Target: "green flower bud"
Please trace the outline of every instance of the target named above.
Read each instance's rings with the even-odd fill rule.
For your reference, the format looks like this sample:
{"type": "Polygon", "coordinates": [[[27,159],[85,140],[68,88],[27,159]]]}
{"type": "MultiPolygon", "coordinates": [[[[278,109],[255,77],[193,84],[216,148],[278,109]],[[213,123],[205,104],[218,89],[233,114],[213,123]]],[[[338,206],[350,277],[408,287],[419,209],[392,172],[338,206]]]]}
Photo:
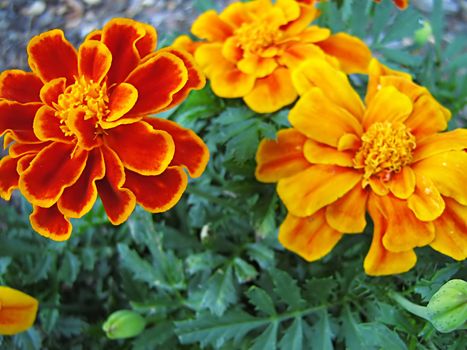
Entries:
{"type": "Polygon", "coordinates": [[[140,334],[144,330],[145,326],[145,319],[139,314],[131,310],[120,310],[111,314],[103,325],[102,329],[103,329],[109,339],[121,339],[134,337],[140,334]]]}
{"type": "Polygon", "coordinates": [[[438,331],[447,333],[457,329],[465,328],[467,324],[467,282],[459,279],[455,279],[449,281],[440,288],[432,297],[427,306],[427,315],[432,324],[438,331]]]}
{"type": "Polygon", "coordinates": [[[432,39],[432,28],[429,22],[428,21],[424,21],[423,23],[423,27],[414,32],[414,39],[415,43],[421,46],[425,44],[430,40],[432,39]]]}

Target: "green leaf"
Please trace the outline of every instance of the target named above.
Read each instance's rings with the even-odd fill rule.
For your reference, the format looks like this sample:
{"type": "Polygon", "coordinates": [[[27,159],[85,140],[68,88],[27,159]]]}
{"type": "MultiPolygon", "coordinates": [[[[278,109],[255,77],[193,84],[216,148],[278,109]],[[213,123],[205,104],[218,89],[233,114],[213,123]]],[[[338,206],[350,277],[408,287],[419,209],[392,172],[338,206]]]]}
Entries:
{"type": "Polygon", "coordinates": [[[228,306],[237,301],[237,295],[233,281],[232,267],[228,266],[226,270],[218,269],[212,277],[208,280],[202,302],[202,306],[209,309],[214,315],[220,316],[224,313],[228,306]]]}
{"type": "Polygon", "coordinates": [[[233,265],[235,270],[235,274],[237,278],[237,280],[240,284],[251,281],[252,280],[256,277],[258,273],[254,266],[248,263],[244,260],[238,257],[236,257],[233,262],[233,265]]]}
{"type": "Polygon", "coordinates": [[[88,324],[84,321],[76,317],[60,317],[59,321],[57,322],[56,326],[52,332],[66,338],[70,338],[78,335],[82,333],[88,324]]]}
{"type": "Polygon", "coordinates": [[[366,336],[364,344],[369,347],[377,347],[378,349],[407,350],[407,347],[396,332],[390,330],[389,328],[382,324],[374,322],[376,323],[368,323],[360,324],[359,327],[361,332],[366,335],[372,335],[370,336],[366,336]]]}
{"type": "Polygon", "coordinates": [[[420,19],[413,9],[410,8],[404,11],[399,11],[395,19],[391,25],[387,27],[383,40],[381,42],[384,44],[394,41],[398,41],[404,38],[408,37],[412,37],[414,32],[421,27],[420,19]]]}
{"type": "Polygon", "coordinates": [[[301,350],[303,347],[303,336],[302,317],[296,317],[290,327],[285,331],[283,336],[279,343],[281,350],[301,350]]]}
{"type": "Polygon", "coordinates": [[[209,272],[211,271],[225,261],[224,257],[218,254],[216,254],[211,251],[206,251],[201,253],[189,255],[186,260],[188,271],[191,275],[204,271],[209,272]]]}
{"type": "Polygon", "coordinates": [[[292,310],[301,308],[306,304],[302,297],[301,293],[296,281],[287,273],[283,271],[277,269],[273,269],[271,273],[271,277],[273,281],[274,285],[274,292],[279,296],[281,300],[289,306],[292,310]]]}
{"type": "Polygon", "coordinates": [[[312,343],[312,348],[318,350],[333,350],[332,340],[334,336],[331,327],[327,309],[321,309],[318,313],[319,319],[312,327],[313,332],[312,343]]]}
{"type": "Polygon", "coordinates": [[[263,244],[259,243],[252,243],[247,246],[247,253],[250,258],[255,261],[259,264],[261,268],[266,270],[271,267],[275,265],[274,258],[274,251],[263,244]]]}
{"type": "Polygon", "coordinates": [[[261,350],[268,349],[273,350],[277,348],[277,338],[278,322],[272,322],[260,336],[254,340],[253,346],[249,349],[254,350],[261,350]]]}
{"type": "Polygon", "coordinates": [[[155,326],[150,328],[145,329],[136,339],[133,344],[133,350],[149,350],[156,349],[158,345],[162,345],[163,344],[174,335],[172,322],[162,322],[164,323],[159,323],[155,326]]]}
{"type": "Polygon", "coordinates": [[[77,256],[69,251],[66,251],[64,256],[60,264],[60,268],[58,272],[58,279],[70,285],[74,283],[77,277],[80,270],[81,263],[77,256]]]}
{"type": "Polygon", "coordinates": [[[140,257],[136,252],[120,242],[117,247],[122,262],[122,266],[132,272],[135,279],[143,281],[151,285],[158,285],[162,284],[162,277],[158,274],[156,272],[152,265],[145,260],[140,257]]]}
{"type": "Polygon", "coordinates": [[[445,283],[453,276],[458,272],[460,268],[460,264],[456,263],[452,263],[443,268],[437,270],[431,279],[422,279],[418,281],[415,287],[415,291],[420,294],[423,300],[428,302],[431,298],[441,287],[445,283]]]}
{"type": "Polygon", "coordinates": [[[48,333],[52,332],[56,325],[60,315],[59,314],[58,308],[47,308],[49,309],[45,309],[41,310],[39,315],[41,322],[42,327],[46,333],[48,333]]]}
{"type": "Polygon", "coordinates": [[[342,324],[342,328],[343,334],[345,341],[346,349],[351,350],[361,350],[362,345],[365,340],[365,334],[362,333],[362,329],[359,326],[351,312],[350,308],[346,305],[344,309],[343,315],[341,316],[342,324]]]}
{"type": "Polygon", "coordinates": [[[274,304],[270,296],[262,288],[255,286],[250,287],[246,293],[250,302],[250,303],[254,305],[256,310],[260,312],[263,312],[268,315],[272,316],[276,314],[276,310],[275,309],[274,304]]]}
{"type": "Polygon", "coordinates": [[[32,327],[25,331],[13,336],[13,344],[20,350],[37,350],[41,349],[42,341],[41,335],[36,329],[32,327]]]}
{"type": "Polygon", "coordinates": [[[0,276],[4,274],[7,270],[7,269],[10,264],[12,260],[12,258],[8,256],[6,257],[0,257],[0,276]]]}

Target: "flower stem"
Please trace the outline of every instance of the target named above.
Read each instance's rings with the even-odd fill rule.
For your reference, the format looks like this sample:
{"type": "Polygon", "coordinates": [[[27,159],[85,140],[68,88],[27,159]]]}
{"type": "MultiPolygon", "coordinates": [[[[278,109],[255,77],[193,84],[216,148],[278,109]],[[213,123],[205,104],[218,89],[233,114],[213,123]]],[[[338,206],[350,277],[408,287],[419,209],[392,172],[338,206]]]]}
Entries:
{"type": "Polygon", "coordinates": [[[421,306],[410,301],[401,295],[395,292],[391,292],[389,296],[393,299],[401,306],[405,309],[413,314],[418,316],[426,320],[429,320],[426,307],[422,306],[421,306]]]}

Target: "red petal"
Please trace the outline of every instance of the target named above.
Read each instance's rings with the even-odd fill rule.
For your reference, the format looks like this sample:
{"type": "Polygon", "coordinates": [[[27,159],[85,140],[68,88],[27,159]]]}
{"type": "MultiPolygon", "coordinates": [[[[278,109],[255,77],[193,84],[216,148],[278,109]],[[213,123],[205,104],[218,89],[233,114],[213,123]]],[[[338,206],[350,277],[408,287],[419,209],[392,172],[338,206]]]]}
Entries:
{"type": "Polygon", "coordinates": [[[187,176],[181,167],[168,167],[162,174],[155,176],[143,176],[131,171],[126,170],[126,178],[125,187],[129,188],[134,194],[138,203],[147,210],[153,213],[158,213],[166,211],[170,209],[177,204],[183,193],[187,185],[187,176]]]}
{"type": "Polygon", "coordinates": [[[39,102],[39,92],[43,84],[39,78],[34,73],[26,72],[19,70],[9,70],[3,72],[0,76],[0,98],[11,100],[23,103],[32,102],[39,102]]]}
{"type": "Polygon", "coordinates": [[[101,145],[102,139],[96,134],[96,130],[95,121],[93,118],[89,119],[85,119],[85,112],[78,110],[71,112],[67,120],[67,125],[71,131],[76,137],[77,141],[77,145],[81,148],[86,150],[90,150],[101,145]]]}
{"type": "Polygon", "coordinates": [[[5,200],[9,200],[14,189],[18,187],[19,176],[16,169],[18,160],[17,158],[13,158],[6,156],[0,160],[0,197],[5,200]]]}
{"type": "Polygon", "coordinates": [[[15,143],[10,146],[9,152],[10,156],[16,158],[26,154],[32,154],[30,153],[36,154],[42,150],[44,148],[50,144],[50,142],[40,142],[36,143],[15,143]]]}
{"type": "Polygon", "coordinates": [[[88,80],[95,82],[100,83],[110,69],[112,59],[112,55],[108,48],[101,42],[94,40],[90,40],[85,42],[79,47],[78,58],[78,68],[79,76],[84,76],[88,80]]]}
{"type": "Polygon", "coordinates": [[[37,154],[30,166],[21,176],[19,183],[20,190],[25,197],[33,204],[44,207],[49,207],[56,203],[65,188],[75,183],[80,176],[86,164],[88,152],[80,150],[75,150],[75,145],[55,142],[37,154]]]}
{"type": "Polygon", "coordinates": [[[165,131],[171,135],[175,145],[175,152],[170,165],[178,165],[185,166],[192,177],[199,177],[204,171],[209,159],[209,151],[206,145],[200,137],[195,134],[192,130],[181,127],[175,122],[159,118],[146,118],[143,120],[152,125],[153,129],[165,131]]]}
{"type": "Polygon", "coordinates": [[[68,217],[77,218],[81,217],[85,214],[90,211],[97,198],[97,193],[96,180],[103,178],[105,173],[105,166],[103,157],[101,152],[98,148],[89,153],[88,159],[85,167],[79,179],[71,186],[65,189],[58,202],[58,206],[61,212],[68,217]]]}
{"type": "Polygon", "coordinates": [[[72,138],[65,136],[61,128],[61,119],[55,115],[55,111],[51,108],[47,106],[42,106],[37,112],[34,121],[33,125],[34,131],[39,140],[46,141],[53,141],[66,142],[68,143],[72,141],[72,138]]]}
{"type": "Polygon", "coordinates": [[[84,41],[93,40],[101,41],[102,37],[102,30],[95,30],[91,32],[86,36],[84,41]]]}
{"type": "Polygon", "coordinates": [[[149,114],[158,112],[164,109],[172,102],[174,95],[182,89],[187,82],[188,76],[187,69],[183,61],[173,54],[166,52],[162,52],[152,57],[136,68],[130,75],[126,81],[134,86],[138,91],[138,100],[129,114],[149,114]]]}
{"type": "Polygon", "coordinates": [[[117,154],[124,166],[129,169],[144,175],[157,175],[163,172],[170,163],[173,158],[175,150],[174,142],[169,134],[164,131],[154,130],[152,126],[145,122],[138,122],[132,124],[119,126],[108,131],[104,138],[106,145],[113,149],[117,154]]]}
{"type": "Polygon", "coordinates": [[[135,26],[136,25],[143,27],[145,31],[145,35],[137,41],[135,45],[138,51],[141,58],[143,58],[150,53],[156,49],[157,41],[157,33],[154,27],[150,25],[143,23],[139,22],[135,22],[135,26]]]}
{"type": "Polygon", "coordinates": [[[44,82],[61,77],[65,77],[68,83],[72,82],[77,74],[77,56],[76,51],[72,45],[65,39],[63,31],[56,29],[41,34],[32,38],[27,48],[29,59],[29,64],[31,68],[44,82]]]}
{"type": "Polygon", "coordinates": [[[105,176],[103,179],[96,182],[97,189],[108,217],[112,224],[118,225],[126,221],[134,209],[136,203],[134,194],[129,190],[122,187],[125,180],[125,175],[123,166],[115,153],[110,149],[105,146],[101,148],[105,164],[105,176]]]}
{"type": "Polygon", "coordinates": [[[34,117],[41,104],[37,103],[31,104],[21,104],[4,100],[0,102],[0,136],[6,133],[10,133],[15,140],[25,142],[34,142],[38,140],[33,131],[33,123],[34,117]]]}
{"type": "Polygon", "coordinates": [[[40,92],[40,98],[44,104],[47,104],[50,108],[55,108],[55,104],[59,103],[58,102],[58,97],[64,92],[66,85],[66,78],[57,78],[45,83],[40,92]]]}
{"type": "Polygon", "coordinates": [[[16,169],[19,175],[21,176],[29,167],[32,161],[36,156],[38,154],[27,154],[18,159],[17,167],[16,169]]]}
{"type": "Polygon", "coordinates": [[[72,226],[68,219],[59,211],[56,205],[51,206],[53,207],[47,208],[42,208],[37,206],[33,206],[33,211],[29,218],[31,223],[32,228],[41,235],[56,241],[65,241],[71,236],[72,226]]]}

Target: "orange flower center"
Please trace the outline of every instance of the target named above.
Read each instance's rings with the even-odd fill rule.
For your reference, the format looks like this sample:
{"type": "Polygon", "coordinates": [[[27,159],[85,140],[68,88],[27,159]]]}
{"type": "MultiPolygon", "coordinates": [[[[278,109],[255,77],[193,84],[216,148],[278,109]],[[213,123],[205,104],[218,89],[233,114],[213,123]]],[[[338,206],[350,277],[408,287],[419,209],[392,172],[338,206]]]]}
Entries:
{"type": "Polygon", "coordinates": [[[245,51],[253,53],[257,53],[270,46],[282,40],[283,34],[276,25],[263,20],[257,20],[257,21],[242,24],[235,32],[236,37],[241,48],[245,51]]]}
{"type": "Polygon", "coordinates": [[[387,122],[377,122],[373,124],[361,138],[362,143],[353,160],[355,168],[360,169],[364,169],[364,186],[368,183],[369,178],[374,175],[378,176],[383,181],[389,181],[391,177],[392,173],[400,171],[405,165],[410,164],[413,158],[412,153],[416,146],[415,138],[404,124],[398,123],[394,123],[387,122]]]}

